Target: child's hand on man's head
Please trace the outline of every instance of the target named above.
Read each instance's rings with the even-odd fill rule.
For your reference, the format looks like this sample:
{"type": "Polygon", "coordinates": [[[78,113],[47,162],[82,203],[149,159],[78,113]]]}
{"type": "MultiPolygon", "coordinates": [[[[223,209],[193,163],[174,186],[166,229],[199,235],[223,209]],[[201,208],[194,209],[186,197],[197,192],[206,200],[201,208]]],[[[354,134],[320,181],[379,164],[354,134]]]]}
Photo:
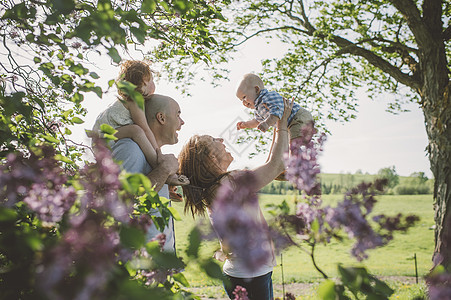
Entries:
{"type": "Polygon", "coordinates": [[[268,123],[264,121],[264,122],[259,123],[257,128],[262,131],[265,132],[269,129],[270,126],[267,124],[268,123]]]}

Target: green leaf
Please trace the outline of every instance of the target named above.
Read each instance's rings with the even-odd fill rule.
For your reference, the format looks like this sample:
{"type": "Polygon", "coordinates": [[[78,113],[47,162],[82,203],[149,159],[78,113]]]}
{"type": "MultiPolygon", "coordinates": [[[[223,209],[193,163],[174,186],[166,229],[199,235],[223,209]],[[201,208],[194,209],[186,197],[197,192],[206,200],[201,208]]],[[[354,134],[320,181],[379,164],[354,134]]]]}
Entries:
{"type": "Polygon", "coordinates": [[[74,123],[77,124],[83,124],[84,122],[83,120],[78,117],[74,117],[70,120],[74,123]]]}
{"type": "Polygon", "coordinates": [[[207,275],[213,278],[222,279],[223,276],[221,267],[216,263],[212,260],[210,259],[206,261],[201,263],[200,266],[201,264],[202,269],[204,269],[207,275]]]}
{"type": "Polygon", "coordinates": [[[317,219],[315,219],[311,224],[311,228],[312,232],[316,233],[316,235],[319,231],[319,223],[317,219]]]}
{"type": "Polygon", "coordinates": [[[56,160],[61,161],[67,163],[74,163],[73,161],[66,157],[60,154],[56,154],[55,157],[56,160]]]}
{"type": "Polygon", "coordinates": [[[167,207],[168,209],[171,213],[174,219],[175,220],[180,221],[183,219],[180,216],[180,215],[177,210],[173,207],[167,207]]]}
{"type": "Polygon", "coordinates": [[[187,255],[190,256],[197,258],[201,242],[201,234],[198,228],[194,227],[191,231],[189,235],[189,244],[187,249],[186,250],[187,255]]]}
{"type": "Polygon", "coordinates": [[[38,237],[33,235],[30,235],[26,237],[26,242],[29,247],[34,251],[39,251],[43,249],[44,247],[44,246],[42,242],[38,237]]]}
{"type": "Polygon", "coordinates": [[[100,127],[101,132],[104,133],[108,134],[113,135],[117,132],[117,130],[113,128],[113,127],[108,124],[101,124],[100,127]]]}
{"type": "Polygon", "coordinates": [[[115,141],[118,139],[118,138],[113,135],[108,134],[104,134],[103,137],[104,138],[108,140],[115,141]]]}
{"type": "Polygon", "coordinates": [[[65,15],[71,13],[74,8],[75,8],[75,4],[73,0],[60,0],[56,1],[52,1],[56,10],[60,13],[65,15]]]}
{"type": "Polygon", "coordinates": [[[37,57],[34,57],[34,62],[36,63],[40,63],[42,61],[41,58],[37,57]]]}
{"type": "Polygon", "coordinates": [[[145,239],[146,241],[145,235],[142,231],[134,227],[122,226],[119,233],[121,244],[128,248],[137,249],[141,247],[145,244],[145,239]]]}
{"type": "Polygon", "coordinates": [[[121,58],[116,48],[112,47],[108,49],[108,55],[112,58],[115,63],[120,63],[121,59],[121,58]]]}
{"type": "Polygon", "coordinates": [[[15,221],[17,218],[17,213],[15,210],[0,206],[0,222],[8,222],[15,221]]]}
{"type": "Polygon", "coordinates": [[[140,109],[143,110],[144,110],[144,98],[142,94],[138,92],[135,92],[130,95],[130,96],[135,102],[140,109]]]}
{"type": "Polygon", "coordinates": [[[73,111],[74,110],[70,109],[65,111],[62,113],[62,115],[64,118],[68,118],[69,116],[69,115],[73,113],[73,111]]]}
{"type": "Polygon", "coordinates": [[[154,13],[154,12],[156,8],[156,1],[154,0],[143,0],[141,6],[141,10],[143,13],[147,13],[150,14],[154,13]]]}
{"type": "Polygon", "coordinates": [[[190,287],[188,280],[186,278],[183,273],[178,273],[173,275],[174,280],[180,283],[184,286],[186,287],[190,287]]]}
{"type": "Polygon", "coordinates": [[[88,69],[83,67],[81,64],[77,64],[76,66],[75,64],[69,67],[70,72],[71,71],[78,75],[83,75],[87,74],[89,70],[88,69]]]}
{"type": "Polygon", "coordinates": [[[83,95],[77,92],[78,93],[76,93],[71,97],[71,101],[75,103],[79,103],[83,101],[84,97],[83,95]]]}
{"type": "Polygon", "coordinates": [[[143,187],[144,187],[147,193],[153,193],[157,196],[155,197],[159,197],[158,193],[156,193],[153,189],[150,179],[148,177],[141,173],[139,173],[143,187]]]}
{"type": "Polygon", "coordinates": [[[51,143],[53,143],[58,144],[59,142],[59,140],[48,134],[46,135],[41,135],[45,140],[51,143]]]}
{"type": "Polygon", "coordinates": [[[140,186],[141,186],[141,173],[134,173],[132,174],[127,174],[124,179],[123,184],[123,186],[125,182],[125,184],[124,188],[126,188],[128,192],[132,193],[133,194],[137,194],[140,186]]]}
{"type": "Polygon", "coordinates": [[[161,268],[169,268],[167,269],[176,268],[182,268],[185,266],[181,259],[177,257],[174,253],[170,252],[162,252],[160,249],[159,242],[157,241],[152,241],[147,243],[145,247],[149,254],[153,255],[152,256],[153,261],[161,268]]]}
{"type": "Polygon", "coordinates": [[[140,44],[143,44],[145,42],[146,32],[143,30],[139,28],[134,27],[130,27],[130,30],[133,35],[137,38],[140,44]]]}
{"type": "Polygon", "coordinates": [[[100,77],[97,73],[93,72],[90,72],[89,74],[92,78],[97,79],[101,78],[100,77]]]}
{"type": "Polygon", "coordinates": [[[335,300],[336,298],[335,287],[335,283],[331,280],[326,280],[320,284],[318,288],[318,295],[320,299],[325,300],[335,300]]]}

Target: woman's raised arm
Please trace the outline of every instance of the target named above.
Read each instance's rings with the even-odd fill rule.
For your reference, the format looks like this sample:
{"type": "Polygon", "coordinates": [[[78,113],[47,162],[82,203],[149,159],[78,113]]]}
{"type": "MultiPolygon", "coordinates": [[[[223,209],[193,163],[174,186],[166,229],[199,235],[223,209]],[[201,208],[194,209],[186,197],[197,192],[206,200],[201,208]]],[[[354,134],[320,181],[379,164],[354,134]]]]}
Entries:
{"type": "Polygon", "coordinates": [[[283,161],[283,154],[288,151],[289,139],[287,124],[288,117],[290,116],[292,108],[294,103],[294,99],[291,101],[284,99],[284,112],[282,118],[278,122],[278,129],[273,129],[277,131],[277,135],[273,151],[270,158],[268,162],[261,166],[253,170],[255,176],[257,180],[256,188],[257,192],[259,190],[274,180],[278,175],[284,171],[285,167],[283,161]]]}

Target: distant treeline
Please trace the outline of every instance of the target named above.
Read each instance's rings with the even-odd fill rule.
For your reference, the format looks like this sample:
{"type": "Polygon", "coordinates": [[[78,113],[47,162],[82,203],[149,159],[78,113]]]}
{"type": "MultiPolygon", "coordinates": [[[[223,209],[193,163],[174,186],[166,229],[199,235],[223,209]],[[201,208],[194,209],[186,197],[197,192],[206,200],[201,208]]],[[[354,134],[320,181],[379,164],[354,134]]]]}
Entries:
{"type": "MultiPolygon", "coordinates": [[[[380,169],[377,175],[365,174],[359,171],[354,174],[349,173],[345,174],[320,174],[319,178],[321,183],[322,194],[342,194],[351,188],[362,182],[372,182],[378,178],[387,178],[388,182],[388,188],[383,192],[386,194],[406,195],[425,194],[432,194],[434,181],[431,179],[427,178],[423,172],[414,173],[409,176],[398,176],[394,167],[380,169]]],[[[298,194],[299,192],[290,182],[274,181],[265,187],[259,192],[269,194],[298,194]]]]}

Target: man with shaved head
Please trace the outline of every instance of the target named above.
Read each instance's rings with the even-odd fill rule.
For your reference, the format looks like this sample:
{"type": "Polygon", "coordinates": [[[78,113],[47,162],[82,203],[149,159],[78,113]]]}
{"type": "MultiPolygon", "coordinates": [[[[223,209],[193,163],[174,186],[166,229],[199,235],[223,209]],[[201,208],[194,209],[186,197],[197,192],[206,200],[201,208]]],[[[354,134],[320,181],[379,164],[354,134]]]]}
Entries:
{"type": "MultiPolygon", "coordinates": [[[[168,187],[165,183],[170,174],[174,174],[178,169],[178,159],[172,154],[162,154],[160,150],[156,148],[158,157],[158,164],[156,168],[152,169],[140,148],[131,138],[124,138],[117,141],[112,147],[114,159],[122,162],[123,169],[130,173],[143,173],[149,178],[159,195],[169,199],[169,192],[168,187]]],[[[155,136],[158,147],[175,144],[178,142],[178,131],[184,123],[180,116],[181,112],[178,103],[170,97],[157,94],[145,97],[145,113],[148,125],[155,136]]],[[[175,252],[175,244],[173,220],[171,216],[168,226],[165,227],[163,231],[166,237],[163,251],[175,252]]],[[[147,233],[147,241],[149,241],[161,233],[153,223],[147,233]]],[[[161,216],[157,210],[152,210],[151,215],[161,216]]]]}

